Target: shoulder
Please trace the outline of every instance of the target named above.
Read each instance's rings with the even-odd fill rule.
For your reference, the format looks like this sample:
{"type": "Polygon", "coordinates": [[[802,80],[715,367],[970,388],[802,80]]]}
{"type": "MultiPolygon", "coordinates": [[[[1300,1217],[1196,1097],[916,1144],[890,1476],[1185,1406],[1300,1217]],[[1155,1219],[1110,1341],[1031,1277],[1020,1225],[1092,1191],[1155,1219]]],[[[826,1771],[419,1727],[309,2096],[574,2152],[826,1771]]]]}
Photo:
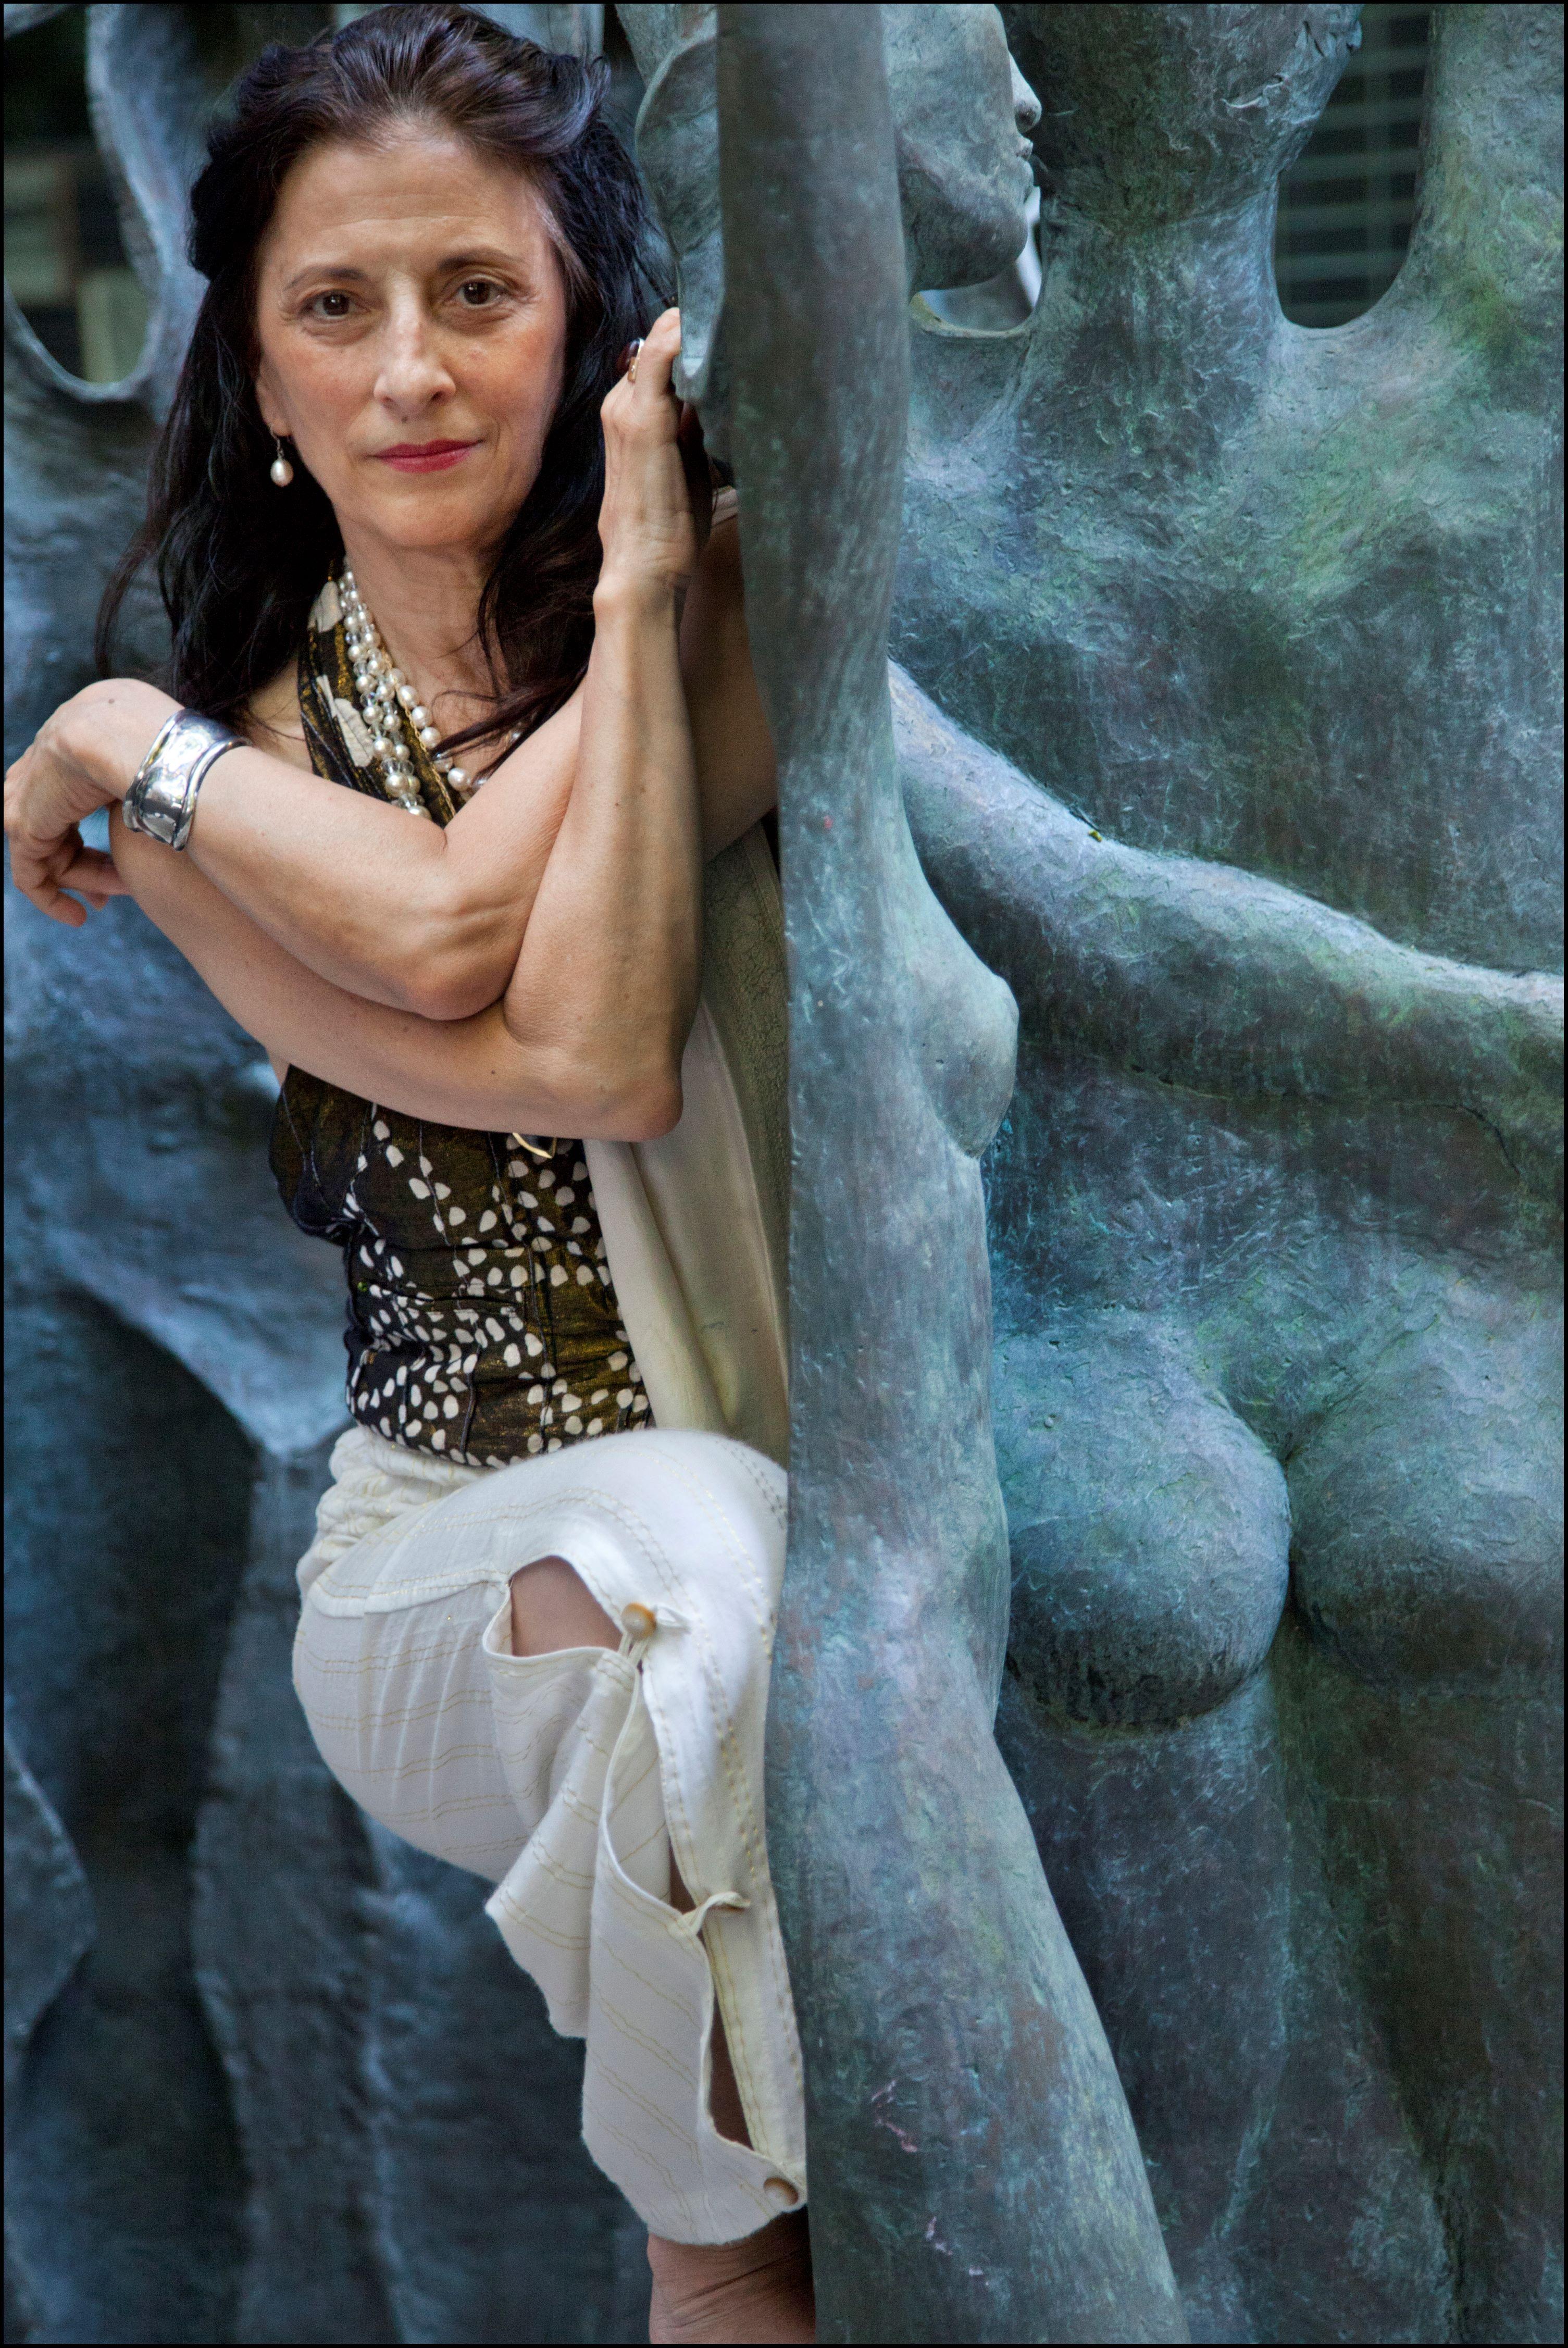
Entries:
{"type": "Polygon", "coordinates": [[[311,762],[299,710],[296,664],[292,659],[285,668],[251,696],[242,716],[240,728],[256,747],[309,770],[311,762]]]}

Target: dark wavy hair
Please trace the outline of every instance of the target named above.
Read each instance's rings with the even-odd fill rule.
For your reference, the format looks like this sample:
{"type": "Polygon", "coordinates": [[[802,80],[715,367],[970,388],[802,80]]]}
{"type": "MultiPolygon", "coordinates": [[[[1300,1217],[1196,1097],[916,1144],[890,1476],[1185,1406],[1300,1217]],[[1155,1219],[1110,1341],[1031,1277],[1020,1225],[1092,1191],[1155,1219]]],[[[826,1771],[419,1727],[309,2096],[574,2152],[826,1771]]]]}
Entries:
{"type": "Polygon", "coordinates": [[[327,140],[374,141],[406,123],[437,124],[527,177],[540,196],[562,267],[568,312],[563,388],[535,481],[501,544],[480,599],[477,630],[496,698],[494,715],[449,738],[448,748],[539,724],[567,698],[584,673],[591,644],[603,459],[598,406],[614,380],[618,355],[664,303],[657,255],[636,170],[603,113],[608,66],[546,51],[464,5],[386,5],[302,46],[271,46],[242,78],[208,136],[207,159],[191,191],[191,262],[208,283],[169,416],[153,454],[147,519],[107,587],[95,642],[100,673],[109,673],[117,616],[134,578],[151,561],[173,632],[166,682],[180,701],[230,721],[299,649],[310,608],[342,544],[330,501],[301,466],[284,498],[267,480],[273,448],[255,396],[257,253],[286,172],[304,154],[327,140]]]}

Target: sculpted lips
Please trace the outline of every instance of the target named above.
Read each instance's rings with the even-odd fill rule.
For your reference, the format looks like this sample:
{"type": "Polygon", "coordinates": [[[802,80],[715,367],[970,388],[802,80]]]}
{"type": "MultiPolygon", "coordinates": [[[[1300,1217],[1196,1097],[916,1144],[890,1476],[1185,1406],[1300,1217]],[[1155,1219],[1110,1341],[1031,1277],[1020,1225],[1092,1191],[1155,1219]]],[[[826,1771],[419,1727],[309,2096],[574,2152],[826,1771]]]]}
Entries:
{"type": "Polygon", "coordinates": [[[434,440],[418,444],[400,444],[377,453],[378,458],[399,471],[413,473],[443,469],[456,464],[478,443],[449,440],[434,440]]]}

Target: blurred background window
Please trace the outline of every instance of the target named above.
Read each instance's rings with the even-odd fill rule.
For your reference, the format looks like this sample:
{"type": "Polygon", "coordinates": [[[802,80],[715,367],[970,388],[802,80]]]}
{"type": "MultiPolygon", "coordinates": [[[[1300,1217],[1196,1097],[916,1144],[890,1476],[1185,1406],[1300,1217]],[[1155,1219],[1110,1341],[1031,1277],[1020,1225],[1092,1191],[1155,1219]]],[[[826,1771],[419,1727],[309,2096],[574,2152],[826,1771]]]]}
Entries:
{"type": "MultiPolygon", "coordinates": [[[[23,316],[46,351],[70,374],[96,385],[120,381],[134,369],[143,346],[148,302],[127,252],[111,183],[93,136],[87,95],[86,59],[88,8],[73,5],[7,6],[5,61],[5,261],[7,285],[23,316]]],[[[214,101],[270,40],[306,41],[343,12],[315,5],[223,5],[197,0],[170,12],[214,101]]],[[[189,124],[190,165],[195,165],[205,117],[189,124]]]]}
{"type": "Polygon", "coordinates": [[[46,350],[69,373],[95,383],[116,382],[131,371],[141,350],[147,318],[147,302],[124,249],[113,195],[89,128],[85,85],[86,9],[73,6],[48,13],[6,43],[5,89],[5,247],[6,280],[16,304],[46,350]]]}
{"type": "Polygon", "coordinates": [[[1303,156],[1281,182],[1274,270],[1285,317],[1306,327],[1340,325],[1367,310],[1392,283],[1408,248],[1413,217],[1419,130],[1429,37],[1430,10],[1370,4],[1362,11],[1360,48],[1352,57],[1303,156]]]}

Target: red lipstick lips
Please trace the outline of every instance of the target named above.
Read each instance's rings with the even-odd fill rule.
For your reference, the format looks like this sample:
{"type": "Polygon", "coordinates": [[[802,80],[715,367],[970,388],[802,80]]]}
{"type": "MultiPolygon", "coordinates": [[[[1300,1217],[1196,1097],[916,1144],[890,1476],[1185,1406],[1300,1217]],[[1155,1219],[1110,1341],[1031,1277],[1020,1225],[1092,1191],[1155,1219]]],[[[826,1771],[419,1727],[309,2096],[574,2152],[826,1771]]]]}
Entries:
{"type": "Polygon", "coordinates": [[[377,453],[379,459],[404,472],[422,472],[446,469],[458,461],[478,444],[449,440],[439,440],[418,444],[402,444],[377,453]]]}

